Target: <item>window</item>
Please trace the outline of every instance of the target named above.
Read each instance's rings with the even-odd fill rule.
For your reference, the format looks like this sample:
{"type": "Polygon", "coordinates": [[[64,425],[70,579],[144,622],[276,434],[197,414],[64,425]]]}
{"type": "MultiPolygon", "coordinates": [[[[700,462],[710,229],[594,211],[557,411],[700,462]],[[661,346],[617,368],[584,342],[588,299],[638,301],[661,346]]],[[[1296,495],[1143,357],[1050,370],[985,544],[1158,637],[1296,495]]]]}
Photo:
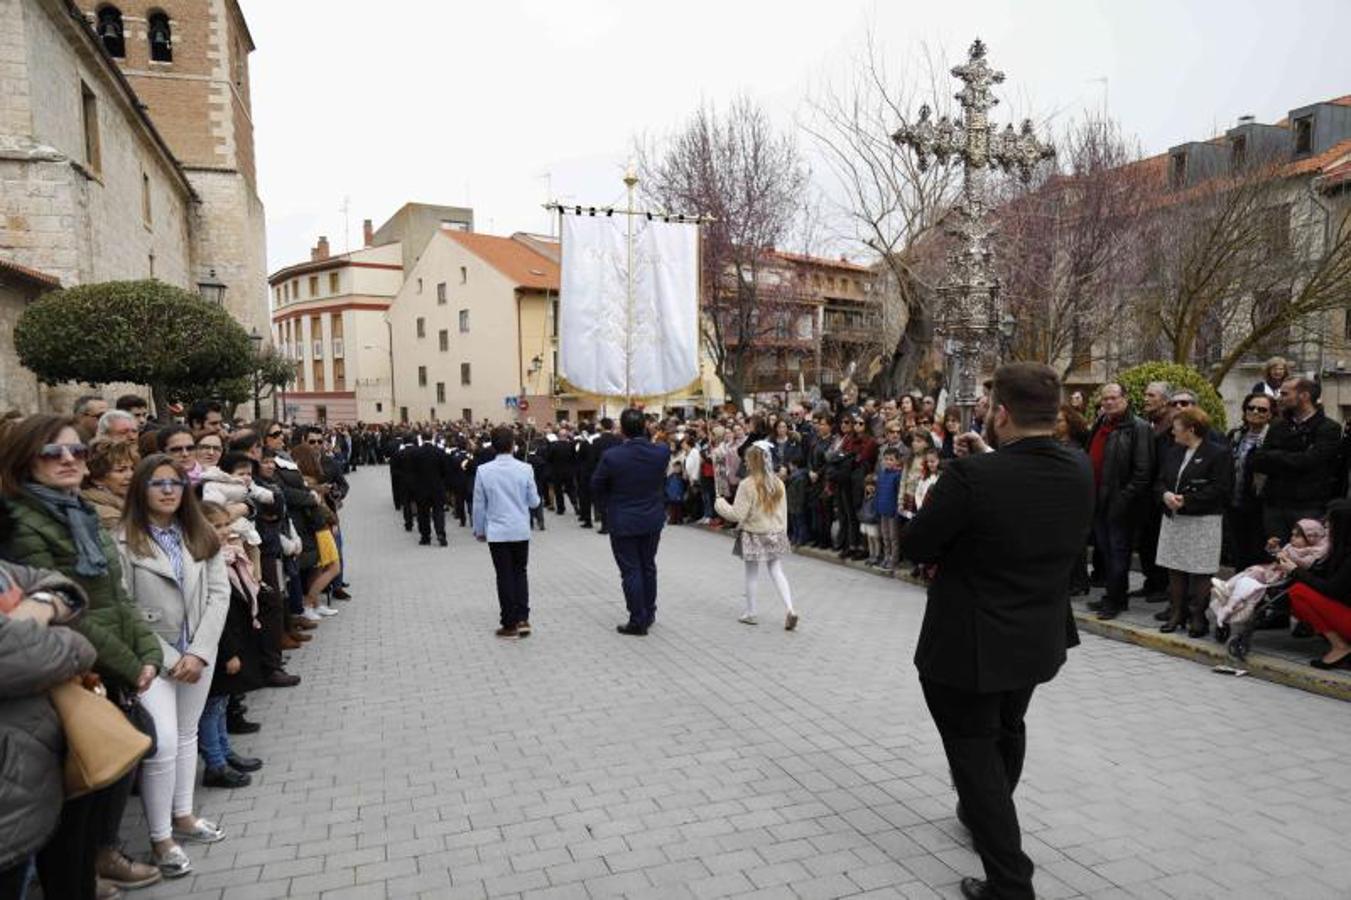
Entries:
{"type": "Polygon", "coordinates": [[[446,403],[446,397],[445,382],[437,382],[435,387],[436,389],[436,403],[446,403]]]}
{"type": "Polygon", "coordinates": [[[338,294],[340,289],[340,277],[338,272],[330,272],[328,278],[328,291],[330,295],[338,294]]]}
{"type": "Polygon", "coordinates": [[[467,267],[461,266],[459,268],[460,280],[460,284],[463,285],[467,284],[467,267]]]}
{"type": "Polygon", "coordinates": [[[147,173],[142,173],[141,197],[143,222],[147,227],[151,225],[152,221],[152,216],[150,192],[150,180],[147,173]]]}
{"type": "Polygon", "coordinates": [[[427,385],[427,366],[419,366],[417,371],[418,387],[424,387],[427,385]]]}
{"type": "Polygon", "coordinates": [[[459,310],[459,333],[469,333],[469,310],[465,309],[459,310]]]}
{"type": "Polygon", "coordinates": [[[343,359],[339,358],[335,358],[333,365],[334,390],[341,391],[346,390],[345,373],[345,363],[343,359]]]}
{"type": "Polygon", "coordinates": [[[378,413],[383,411],[383,406],[382,402],[377,401],[375,404],[375,411],[378,413]]]}
{"type": "Polygon", "coordinates": [[[319,296],[319,279],[317,275],[308,277],[308,283],[309,295],[311,298],[319,296]]]}
{"type": "Polygon", "coordinates": [[[111,5],[105,5],[97,11],[97,34],[107,53],[114,58],[125,58],[124,32],[122,15],[116,7],[111,5]]]}
{"type": "Polygon", "coordinates": [[[1311,153],[1313,149],[1313,116],[1302,116],[1294,120],[1294,128],[1295,146],[1294,151],[1296,155],[1311,153]]]}
{"type": "Polygon", "coordinates": [[[421,294],[423,289],[423,279],[418,277],[417,282],[417,293],[421,294]]]}
{"type": "Polygon", "coordinates": [[[416,338],[424,338],[426,333],[425,324],[425,317],[418,317],[416,320],[416,338]]]}
{"type": "Polygon", "coordinates": [[[155,278],[155,255],[152,250],[148,255],[148,276],[151,280],[155,278]]]}
{"type": "Polygon", "coordinates": [[[449,347],[449,332],[447,329],[443,329],[438,332],[439,349],[442,353],[448,351],[449,347]]]}
{"type": "Polygon", "coordinates": [[[472,410],[469,408],[462,408],[461,413],[461,419],[467,422],[472,422],[473,420],[472,410]]]}
{"type": "Polygon", "coordinates": [[[313,391],[320,391],[324,390],[324,374],[322,361],[316,358],[312,363],[313,379],[310,388],[313,391]]]}
{"type": "Polygon", "coordinates": [[[84,161],[92,172],[97,173],[101,170],[97,101],[93,92],[85,83],[81,81],[81,96],[82,124],[84,135],[84,148],[85,156],[84,161]]]}
{"type": "Polygon", "coordinates": [[[327,409],[326,405],[316,405],[316,415],[317,421],[321,424],[325,424],[327,420],[327,409]]]}
{"type": "Polygon", "coordinates": [[[155,12],[148,17],[148,32],[150,48],[150,60],[158,62],[172,62],[172,50],[170,20],[165,12],[155,12]]]}
{"type": "Polygon", "coordinates": [[[400,406],[400,421],[404,423],[408,422],[408,408],[405,406],[400,406]]]}
{"type": "Polygon", "coordinates": [[[437,301],[438,305],[445,305],[447,302],[446,282],[437,283],[437,301]]]}
{"type": "Polygon", "coordinates": [[[471,384],[471,369],[469,363],[462,363],[460,366],[460,384],[466,386],[471,384]]]}

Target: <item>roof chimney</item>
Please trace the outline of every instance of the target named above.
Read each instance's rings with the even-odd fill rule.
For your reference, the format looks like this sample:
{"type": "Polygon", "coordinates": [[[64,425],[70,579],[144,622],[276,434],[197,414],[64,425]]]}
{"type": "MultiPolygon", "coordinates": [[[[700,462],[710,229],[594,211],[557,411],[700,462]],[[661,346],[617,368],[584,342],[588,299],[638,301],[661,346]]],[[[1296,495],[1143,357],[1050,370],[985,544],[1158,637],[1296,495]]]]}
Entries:
{"type": "Polygon", "coordinates": [[[314,248],[312,257],[314,261],[319,261],[326,260],[330,257],[329,245],[327,237],[321,235],[315,248],[314,248]]]}
{"type": "Polygon", "coordinates": [[[373,243],[373,227],[371,219],[363,219],[363,247],[371,247],[373,243]]]}
{"type": "Polygon", "coordinates": [[[1238,125],[1241,126],[1253,124],[1255,123],[1255,116],[1251,114],[1246,114],[1238,117],[1238,125]]]}

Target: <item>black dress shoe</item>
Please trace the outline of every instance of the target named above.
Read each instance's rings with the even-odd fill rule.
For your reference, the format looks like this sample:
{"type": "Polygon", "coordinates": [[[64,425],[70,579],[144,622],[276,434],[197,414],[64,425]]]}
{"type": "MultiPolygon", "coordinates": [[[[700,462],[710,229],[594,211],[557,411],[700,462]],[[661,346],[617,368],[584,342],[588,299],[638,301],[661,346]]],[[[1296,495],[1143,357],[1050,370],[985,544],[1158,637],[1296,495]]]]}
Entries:
{"type": "Polygon", "coordinates": [[[264,680],[264,685],[268,687],[283,688],[296,686],[300,684],[301,680],[300,676],[285,672],[284,670],[274,670],[268,674],[264,680]]]}
{"type": "Polygon", "coordinates": [[[1107,621],[1112,620],[1118,617],[1122,610],[1116,607],[1104,604],[1096,613],[1096,618],[1101,621],[1107,621]]]}
{"type": "Polygon", "coordinates": [[[333,599],[342,600],[346,601],[352,599],[351,595],[344,589],[346,588],[341,586],[334,589],[331,594],[333,599]]]}
{"type": "Polygon", "coordinates": [[[257,771],[263,767],[263,762],[261,759],[249,757],[242,757],[232,752],[226,756],[228,766],[236,771],[245,773],[257,771]]]}
{"type": "Polygon", "coordinates": [[[1089,601],[1086,605],[1086,609],[1092,612],[1097,612],[1103,608],[1103,601],[1099,600],[1089,601]]]}
{"type": "Polygon", "coordinates": [[[1351,670],[1351,653],[1333,662],[1326,662],[1321,658],[1315,658],[1310,660],[1310,664],[1313,668],[1326,671],[1329,670],[1351,670]]]}
{"type": "Polygon", "coordinates": [[[597,534],[603,535],[607,535],[610,533],[606,527],[602,527],[599,529],[597,529],[597,534]]]}
{"type": "Polygon", "coordinates": [[[582,522],[580,527],[584,529],[589,529],[593,528],[593,524],[590,522],[586,522],[582,522]]]}
{"type": "Polygon", "coordinates": [[[227,734],[250,734],[255,733],[261,730],[261,724],[249,721],[241,715],[233,716],[227,715],[227,734]]]}
{"type": "Polygon", "coordinates": [[[421,538],[418,542],[420,546],[430,546],[431,543],[430,538],[421,538]]]}
{"type": "Polygon", "coordinates": [[[975,877],[964,877],[960,884],[960,892],[965,900],[997,900],[997,896],[986,881],[975,877]]]}
{"type": "Polygon", "coordinates": [[[1171,617],[1171,610],[1162,610],[1155,613],[1153,617],[1155,621],[1164,622],[1168,621],[1171,617]]]}
{"type": "Polygon", "coordinates": [[[617,633],[630,636],[646,636],[648,632],[647,628],[635,625],[631,623],[627,623],[616,626],[617,633]]]}
{"type": "Polygon", "coordinates": [[[439,546],[444,547],[448,546],[448,540],[444,537],[440,537],[438,540],[439,546]]]}
{"type": "Polygon", "coordinates": [[[227,767],[213,768],[208,767],[205,771],[202,782],[204,787],[221,788],[241,788],[251,784],[251,775],[236,771],[227,767]]]}
{"type": "Polygon", "coordinates": [[[1202,622],[1198,624],[1194,623],[1189,625],[1187,633],[1189,638],[1197,638],[1204,637],[1209,634],[1209,622],[1202,622]]]}

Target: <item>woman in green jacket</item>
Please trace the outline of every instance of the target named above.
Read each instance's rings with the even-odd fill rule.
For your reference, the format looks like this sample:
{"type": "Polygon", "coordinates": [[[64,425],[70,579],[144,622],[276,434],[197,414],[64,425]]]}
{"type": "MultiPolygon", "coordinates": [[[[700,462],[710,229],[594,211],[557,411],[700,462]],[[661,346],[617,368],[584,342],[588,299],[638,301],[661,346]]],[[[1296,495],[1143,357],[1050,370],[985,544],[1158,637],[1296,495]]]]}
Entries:
{"type": "MultiPolygon", "coordinates": [[[[96,513],[79,494],[85,474],[87,450],[70,418],[40,413],[10,425],[0,450],[0,491],[9,503],[13,532],[7,556],[24,565],[55,570],[78,584],[88,596],[88,611],[73,627],[87,638],[98,653],[94,669],[102,676],[111,699],[118,700],[147,690],[163,664],[158,641],[126,595],[118,553],[109,533],[100,527],[96,513]]],[[[107,896],[109,886],[132,888],[154,883],[162,877],[156,868],[132,861],[118,850],[118,831],[133,780],[130,775],[106,789],[65,804],[63,816],[87,816],[88,866],[71,866],[72,878],[79,881],[65,896],[94,899],[96,890],[107,896]]]]}

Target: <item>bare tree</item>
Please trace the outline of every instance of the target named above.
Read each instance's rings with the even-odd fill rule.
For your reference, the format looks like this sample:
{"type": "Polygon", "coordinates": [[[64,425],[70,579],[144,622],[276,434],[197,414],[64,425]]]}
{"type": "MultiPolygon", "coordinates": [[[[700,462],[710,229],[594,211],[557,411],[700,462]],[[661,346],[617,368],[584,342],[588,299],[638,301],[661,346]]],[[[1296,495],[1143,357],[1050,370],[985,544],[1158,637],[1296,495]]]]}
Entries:
{"type": "Polygon", "coordinates": [[[639,141],[637,148],[641,182],[648,199],[665,209],[709,215],[714,220],[703,227],[701,244],[702,338],[733,401],[738,403],[753,385],[755,360],[767,349],[783,341],[799,297],[796,281],[781,276],[782,262],[773,256],[774,249],[792,234],[805,201],[808,173],[792,135],[776,131],[765,111],[745,96],[734,100],[723,116],[710,104],[700,107],[676,134],[654,146],[639,141]]]}
{"type": "MultiPolygon", "coordinates": [[[[961,177],[957,167],[933,166],[921,170],[913,154],[898,148],[890,137],[922,103],[935,104],[937,115],[952,114],[948,66],[926,46],[896,73],[887,68],[883,52],[870,32],[851,67],[852,74],[843,83],[823,85],[809,103],[809,114],[801,126],[815,140],[836,183],[837,211],[845,225],[843,238],[865,246],[878,256],[881,271],[876,283],[883,316],[875,351],[882,357],[878,387],[890,394],[913,387],[932,355],[934,330],[933,287],[940,273],[942,256],[926,238],[933,236],[953,202],[961,177]]],[[[875,360],[858,360],[864,370],[878,371],[875,360]]]]}
{"type": "Polygon", "coordinates": [[[1026,186],[1011,177],[1001,182],[1001,202],[996,214],[995,262],[1007,307],[1017,324],[1016,338],[1009,347],[1012,358],[1040,361],[1055,366],[1066,376],[1099,360],[1107,345],[1100,338],[1112,324],[1119,303],[1118,287],[1130,266],[1135,225],[1150,188],[1146,173],[1138,166],[1139,145],[1123,136],[1117,122],[1102,114],[1092,113],[1070,122],[1061,133],[1056,169],[1026,186]]]}
{"type": "Polygon", "coordinates": [[[1306,327],[1328,311],[1351,306],[1351,225],[1345,212],[1335,214],[1319,205],[1287,161],[1258,161],[1188,184],[1179,173],[1168,188],[1160,191],[1139,225],[1137,289],[1145,311],[1155,318],[1164,344],[1174,361],[1207,367],[1212,383],[1219,385],[1227,373],[1248,355],[1269,350],[1286,351],[1292,329],[1306,327]]]}

